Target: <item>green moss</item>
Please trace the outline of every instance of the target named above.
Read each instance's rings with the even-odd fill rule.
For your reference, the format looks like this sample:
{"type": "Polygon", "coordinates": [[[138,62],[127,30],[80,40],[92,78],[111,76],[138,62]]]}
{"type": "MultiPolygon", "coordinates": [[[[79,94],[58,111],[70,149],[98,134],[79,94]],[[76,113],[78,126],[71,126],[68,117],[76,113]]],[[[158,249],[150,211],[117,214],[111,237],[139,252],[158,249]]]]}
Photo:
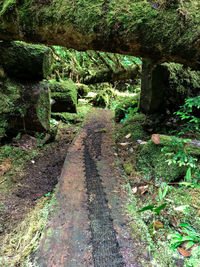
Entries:
{"type": "Polygon", "coordinates": [[[151,141],[149,141],[142,149],[139,156],[138,161],[138,165],[140,169],[142,169],[147,176],[148,178],[150,175],[148,174],[151,174],[151,178],[153,177],[156,181],[164,181],[168,182],[173,181],[180,178],[183,178],[186,172],[187,168],[187,167],[182,166],[182,167],[177,166],[177,164],[173,164],[169,165],[166,161],[168,158],[166,155],[167,151],[163,152],[161,150],[162,146],[156,145],[151,141]]]}
{"type": "Polygon", "coordinates": [[[132,164],[131,160],[129,160],[124,163],[123,164],[124,169],[126,174],[129,175],[133,174],[135,171],[135,170],[133,166],[133,162],[132,164]]]}
{"type": "Polygon", "coordinates": [[[109,99],[108,95],[104,92],[99,92],[92,101],[93,105],[97,107],[101,107],[104,108],[108,105],[109,101],[109,99]]]}
{"type": "Polygon", "coordinates": [[[125,115],[128,111],[128,108],[133,108],[138,107],[139,104],[140,94],[138,94],[133,97],[123,97],[118,99],[119,103],[116,105],[115,110],[115,120],[116,122],[120,122],[125,116],[125,115]]]}
{"type": "Polygon", "coordinates": [[[42,45],[35,45],[17,41],[18,42],[0,42],[0,60],[3,67],[6,73],[11,77],[29,80],[41,80],[48,77],[52,73],[53,59],[53,54],[51,49],[42,45]]]}
{"type": "Polygon", "coordinates": [[[146,132],[144,130],[144,125],[146,118],[147,117],[143,114],[139,114],[137,115],[136,115],[127,119],[125,123],[120,126],[118,133],[118,138],[116,139],[122,140],[126,135],[131,134],[131,140],[135,142],[139,139],[141,140],[145,140],[147,136],[146,132]]]}
{"type": "Polygon", "coordinates": [[[55,100],[55,102],[52,106],[52,111],[55,112],[76,112],[77,104],[77,93],[76,84],[70,79],[68,80],[62,80],[58,82],[55,80],[49,80],[48,84],[49,84],[51,91],[51,98],[55,100]]]}
{"type": "Polygon", "coordinates": [[[11,11],[16,4],[16,0],[7,0],[3,2],[3,4],[2,8],[0,12],[0,16],[4,15],[5,13],[11,11]]]}
{"type": "Polygon", "coordinates": [[[65,123],[79,123],[81,122],[83,118],[82,114],[78,114],[74,113],[76,114],[72,113],[64,112],[62,113],[53,113],[52,112],[51,117],[54,119],[58,121],[61,121],[65,123]]]}
{"type": "Polygon", "coordinates": [[[15,114],[16,114],[16,104],[20,97],[19,87],[15,83],[10,81],[10,80],[6,78],[0,80],[0,139],[4,136],[8,126],[8,123],[9,117],[15,114]]]}
{"type": "Polygon", "coordinates": [[[87,96],[87,95],[89,91],[89,87],[87,85],[78,83],[79,84],[76,84],[77,89],[79,97],[82,97],[87,96]]]}
{"type": "Polygon", "coordinates": [[[37,106],[36,109],[37,115],[43,127],[48,131],[50,130],[50,118],[51,114],[50,97],[50,91],[47,87],[43,87],[41,84],[40,88],[40,91],[39,98],[37,102],[37,106]]]}
{"type": "Polygon", "coordinates": [[[200,85],[200,72],[198,71],[194,71],[189,68],[184,68],[183,65],[179,64],[171,63],[166,63],[162,64],[164,66],[168,69],[169,73],[169,84],[171,89],[176,91],[181,94],[185,97],[194,96],[199,93],[200,85]]]}

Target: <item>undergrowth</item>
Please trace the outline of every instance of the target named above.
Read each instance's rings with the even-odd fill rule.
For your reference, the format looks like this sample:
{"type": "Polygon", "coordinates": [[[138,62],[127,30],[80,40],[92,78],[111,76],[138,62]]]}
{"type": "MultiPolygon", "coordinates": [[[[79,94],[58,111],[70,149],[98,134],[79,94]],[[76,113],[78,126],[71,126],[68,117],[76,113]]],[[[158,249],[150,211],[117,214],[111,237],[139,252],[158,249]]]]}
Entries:
{"type": "Polygon", "coordinates": [[[35,207],[18,226],[5,236],[2,246],[0,257],[0,266],[10,267],[19,266],[30,266],[30,256],[36,249],[46,222],[49,211],[53,198],[49,202],[49,197],[45,197],[38,201],[35,207]]]}

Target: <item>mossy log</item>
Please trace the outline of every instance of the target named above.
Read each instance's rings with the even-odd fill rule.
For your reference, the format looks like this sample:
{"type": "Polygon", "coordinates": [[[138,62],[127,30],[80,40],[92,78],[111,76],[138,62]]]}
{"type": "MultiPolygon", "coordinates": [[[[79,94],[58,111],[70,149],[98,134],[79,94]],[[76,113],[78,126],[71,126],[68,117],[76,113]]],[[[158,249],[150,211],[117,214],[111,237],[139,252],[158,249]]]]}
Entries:
{"type": "Polygon", "coordinates": [[[52,103],[52,107],[51,105],[52,112],[67,112],[76,113],[77,99],[77,88],[75,83],[70,79],[68,80],[60,80],[59,82],[55,80],[50,80],[48,83],[48,85],[51,91],[51,97],[54,101],[52,103]]]}
{"type": "Polygon", "coordinates": [[[200,155],[200,141],[196,140],[193,140],[185,142],[184,139],[179,138],[165,135],[157,134],[153,134],[151,138],[154,144],[159,145],[169,146],[172,147],[173,145],[173,138],[177,138],[175,139],[179,141],[179,142],[183,141],[184,149],[187,154],[200,155]]]}
{"type": "Polygon", "coordinates": [[[8,75],[15,78],[29,80],[41,80],[48,77],[51,74],[53,62],[53,56],[52,51],[50,48],[40,45],[36,45],[28,44],[20,42],[0,42],[0,63],[3,68],[8,75]]]}
{"type": "Polygon", "coordinates": [[[184,104],[185,98],[189,97],[193,97],[199,94],[200,86],[200,71],[194,71],[189,68],[185,68],[183,65],[174,63],[166,63],[159,65],[154,62],[149,60],[143,59],[142,72],[141,94],[140,109],[145,113],[150,113],[148,114],[157,113],[168,114],[178,110],[180,106],[184,104]]]}
{"type": "Polygon", "coordinates": [[[88,84],[100,83],[105,82],[113,82],[123,80],[131,79],[133,80],[139,77],[140,73],[140,69],[139,66],[135,66],[133,67],[128,67],[115,70],[108,70],[108,69],[97,72],[92,75],[87,76],[83,78],[83,83],[88,84]]]}
{"type": "Polygon", "coordinates": [[[48,132],[50,129],[50,114],[51,110],[50,103],[50,93],[48,87],[40,84],[41,83],[35,83],[23,84],[15,82],[7,78],[0,80],[0,139],[6,135],[6,133],[16,133],[20,130],[39,132],[48,132]]]}
{"type": "Polygon", "coordinates": [[[200,4],[198,0],[193,1],[185,0],[167,1],[168,4],[159,5],[161,1],[157,0],[152,5],[152,1],[140,0],[135,1],[131,0],[112,0],[108,1],[102,0],[97,1],[95,0],[87,1],[77,0],[76,2],[63,0],[47,0],[43,1],[35,0],[26,0],[22,1],[12,0],[6,0],[0,2],[0,40],[21,40],[31,42],[65,46],[79,50],[98,50],[131,55],[146,58],[150,58],[157,62],[177,62],[188,65],[196,69],[200,69],[200,41],[198,28],[200,24],[200,19],[199,12],[200,4]]]}

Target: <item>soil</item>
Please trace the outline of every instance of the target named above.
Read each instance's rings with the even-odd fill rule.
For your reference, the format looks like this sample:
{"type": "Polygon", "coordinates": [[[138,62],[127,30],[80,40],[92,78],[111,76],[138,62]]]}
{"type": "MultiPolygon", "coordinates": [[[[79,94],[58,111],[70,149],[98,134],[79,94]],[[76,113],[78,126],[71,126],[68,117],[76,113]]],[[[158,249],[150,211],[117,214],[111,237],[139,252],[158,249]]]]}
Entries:
{"type": "MultiPolygon", "coordinates": [[[[3,238],[4,234],[9,233],[20,221],[24,219],[27,213],[35,206],[38,199],[39,199],[49,192],[53,191],[58,181],[68,148],[72,141],[76,132],[76,128],[69,127],[63,128],[59,130],[59,138],[53,143],[45,146],[41,148],[39,155],[27,163],[27,164],[23,171],[24,175],[22,176],[17,174],[12,178],[15,182],[10,191],[0,195],[0,202],[4,204],[4,208],[1,212],[0,221],[0,232],[1,230],[0,240],[3,238]]],[[[17,147],[27,151],[37,147],[37,139],[28,135],[23,135],[21,139],[17,141],[15,140],[9,145],[13,147],[17,147]]]]}

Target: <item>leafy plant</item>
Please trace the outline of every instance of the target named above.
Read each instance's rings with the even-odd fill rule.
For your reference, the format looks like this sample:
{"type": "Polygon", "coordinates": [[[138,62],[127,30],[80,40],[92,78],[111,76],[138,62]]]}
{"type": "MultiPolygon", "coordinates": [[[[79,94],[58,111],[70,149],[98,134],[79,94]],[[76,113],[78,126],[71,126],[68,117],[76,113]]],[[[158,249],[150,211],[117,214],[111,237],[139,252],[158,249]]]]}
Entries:
{"type": "Polygon", "coordinates": [[[184,144],[192,140],[188,139],[182,139],[174,137],[172,137],[172,147],[173,151],[169,151],[169,148],[167,147],[162,148],[162,151],[168,150],[168,152],[164,155],[168,156],[168,159],[165,161],[169,164],[167,165],[176,164],[180,167],[185,166],[187,166],[188,167],[187,172],[186,170],[185,181],[187,182],[191,181],[195,183],[198,183],[200,176],[196,162],[197,162],[197,158],[194,157],[186,153],[184,148],[184,144]]]}
{"type": "Polygon", "coordinates": [[[190,249],[193,246],[198,243],[199,245],[200,243],[200,233],[196,232],[197,231],[188,224],[186,223],[182,223],[178,225],[182,228],[182,230],[181,228],[182,234],[176,233],[172,234],[171,237],[171,249],[174,249],[183,244],[186,242],[188,242],[186,246],[186,250],[190,249]]]}
{"type": "Polygon", "coordinates": [[[158,196],[156,198],[157,204],[150,205],[146,206],[139,210],[137,211],[140,213],[148,210],[152,212],[153,214],[153,221],[150,225],[149,228],[151,229],[151,233],[152,235],[156,232],[156,228],[157,229],[164,227],[156,221],[156,215],[159,215],[162,210],[164,210],[167,204],[168,203],[164,202],[166,195],[168,191],[168,186],[165,184],[164,183],[160,189],[159,187],[158,196]]]}
{"type": "Polygon", "coordinates": [[[200,118],[195,115],[195,114],[199,112],[200,106],[200,96],[196,96],[198,97],[190,98],[186,99],[184,105],[179,108],[181,109],[174,113],[180,117],[180,119],[186,121],[186,122],[184,125],[185,130],[193,132],[194,131],[198,131],[199,133],[200,127],[200,118]]]}
{"type": "Polygon", "coordinates": [[[140,108],[136,107],[132,108],[134,107],[132,107],[127,108],[129,109],[121,108],[121,110],[125,111],[125,117],[120,121],[123,123],[125,123],[129,117],[133,117],[131,116],[138,114],[138,109],[140,108]]]}

